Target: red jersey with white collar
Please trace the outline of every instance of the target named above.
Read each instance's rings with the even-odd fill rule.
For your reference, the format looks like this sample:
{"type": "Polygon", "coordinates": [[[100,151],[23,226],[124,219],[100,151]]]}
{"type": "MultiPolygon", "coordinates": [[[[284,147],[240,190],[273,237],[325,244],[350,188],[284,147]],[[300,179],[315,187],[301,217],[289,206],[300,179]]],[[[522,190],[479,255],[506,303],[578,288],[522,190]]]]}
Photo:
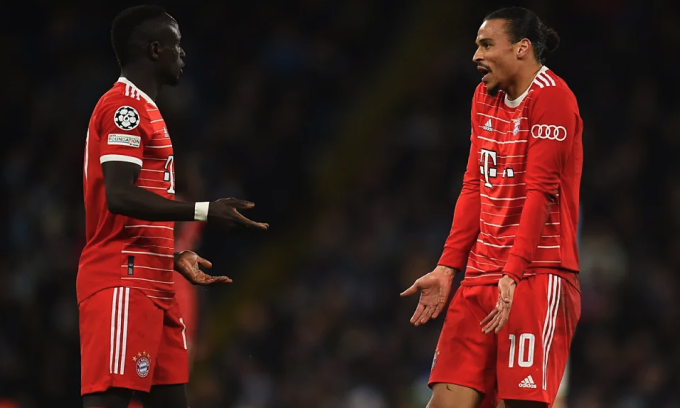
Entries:
{"type": "Polygon", "coordinates": [[[175,191],[174,161],[172,144],[162,116],[155,102],[125,78],[120,78],[109,91],[104,94],[96,106],[89,122],[85,151],[83,181],[86,222],[86,243],[80,258],[77,280],[77,295],[79,303],[98,291],[112,287],[126,287],[139,289],[161,307],[168,308],[174,295],[173,283],[174,249],[174,222],[153,222],[139,220],[111,213],[107,206],[102,168],[102,163],[112,161],[130,162],[142,167],[136,185],[169,199],[174,199],[175,191]]]}
{"type": "Polygon", "coordinates": [[[461,270],[466,266],[464,285],[493,284],[505,273],[516,279],[541,273],[557,274],[575,283],[579,267],[576,237],[578,215],[579,192],[583,159],[582,132],[583,126],[575,96],[564,81],[546,67],[542,67],[526,92],[514,101],[509,100],[503,91],[491,97],[482,83],[477,87],[472,104],[472,123],[471,148],[462,191],[457,203],[452,227],[439,264],[461,270]]]}

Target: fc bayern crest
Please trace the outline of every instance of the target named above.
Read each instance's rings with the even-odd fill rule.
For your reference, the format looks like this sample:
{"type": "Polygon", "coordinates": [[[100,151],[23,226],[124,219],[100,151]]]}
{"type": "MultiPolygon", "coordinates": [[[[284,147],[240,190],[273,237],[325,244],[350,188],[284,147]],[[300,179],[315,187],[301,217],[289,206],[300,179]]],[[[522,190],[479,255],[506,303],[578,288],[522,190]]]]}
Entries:
{"type": "Polygon", "coordinates": [[[512,121],[514,124],[513,132],[513,136],[517,136],[517,135],[520,130],[520,123],[521,119],[519,118],[517,119],[512,119],[512,121]]]}
{"type": "Polygon", "coordinates": [[[145,352],[137,355],[133,357],[133,361],[135,362],[135,366],[136,372],[140,378],[144,378],[148,376],[150,372],[150,361],[147,353],[145,352]]]}
{"type": "Polygon", "coordinates": [[[147,377],[150,371],[150,362],[148,358],[146,357],[142,357],[137,360],[136,365],[136,371],[139,377],[143,378],[147,377]]]}
{"type": "Polygon", "coordinates": [[[117,127],[123,130],[131,130],[135,128],[139,125],[140,117],[137,111],[133,108],[129,106],[120,106],[115,113],[114,117],[114,121],[117,127]]]}

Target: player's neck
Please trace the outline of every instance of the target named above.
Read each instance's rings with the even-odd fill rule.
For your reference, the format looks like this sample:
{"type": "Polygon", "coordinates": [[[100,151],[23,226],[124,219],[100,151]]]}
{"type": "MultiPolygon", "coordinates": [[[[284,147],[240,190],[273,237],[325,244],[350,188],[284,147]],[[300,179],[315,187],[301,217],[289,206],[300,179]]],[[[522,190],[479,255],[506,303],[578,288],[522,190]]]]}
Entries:
{"type": "Polygon", "coordinates": [[[521,96],[531,85],[536,76],[542,67],[542,65],[538,64],[533,64],[525,69],[520,70],[515,80],[506,90],[506,94],[510,100],[515,100],[521,96]]]}
{"type": "Polygon", "coordinates": [[[152,73],[147,70],[141,70],[130,67],[126,67],[121,70],[121,76],[125,78],[131,82],[155,102],[160,85],[152,73]]]}

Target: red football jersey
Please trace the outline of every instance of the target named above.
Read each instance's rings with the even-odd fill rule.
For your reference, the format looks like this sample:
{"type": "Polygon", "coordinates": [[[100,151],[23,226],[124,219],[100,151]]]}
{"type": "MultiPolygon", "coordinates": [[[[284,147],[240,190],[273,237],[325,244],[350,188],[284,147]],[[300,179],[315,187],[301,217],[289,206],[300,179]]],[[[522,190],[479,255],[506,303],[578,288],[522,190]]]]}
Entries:
{"type": "Polygon", "coordinates": [[[161,113],[152,99],[125,78],[120,78],[116,84],[100,99],[90,119],[86,142],[83,180],[86,221],[86,243],[80,258],[77,282],[77,295],[79,303],[96,292],[106,288],[122,286],[139,289],[161,307],[168,308],[174,295],[173,269],[174,265],[174,222],[150,222],[113,214],[108,210],[101,163],[109,161],[120,161],[134,163],[142,166],[136,185],[169,199],[174,199],[175,189],[174,161],[172,144],[161,113]]]}
{"type": "Polygon", "coordinates": [[[502,90],[495,96],[489,95],[483,83],[477,87],[472,104],[472,123],[471,148],[462,190],[457,203],[452,227],[439,264],[462,270],[467,263],[464,285],[488,284],[497,282],[504,273],[519,278],[540,273],[553,273],[575,282],[579,268],[576,235],[579,206],[579,194],[583,157],[582,134],[583,126],[575,96],[564,81],[544,66],[525,93],[512,102],[502,90]]]}

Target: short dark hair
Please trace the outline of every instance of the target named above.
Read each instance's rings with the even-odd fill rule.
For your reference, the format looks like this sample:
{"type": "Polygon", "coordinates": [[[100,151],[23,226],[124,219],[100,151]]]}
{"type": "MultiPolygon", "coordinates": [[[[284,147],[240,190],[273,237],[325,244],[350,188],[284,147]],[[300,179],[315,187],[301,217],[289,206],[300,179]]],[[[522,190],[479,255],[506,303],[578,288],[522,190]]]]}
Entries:
{"type": "Polygon", "coordinates": [[[113,21],[111,31],[111,40],[114,51],[119,64],[123,67],[136,57],[136,55],[144,51],[153,39],[152,37],[159,21],[166,16],[166,11],[163,7],[154,5],[140,5],[125,9],[116,16],[113,21]]]}
{"type": "Polygon", "coordinates": [[[525,38],[530,40],[533,46],[535,56],[538,62],[544,64],[544,52],[552,52],[558,47],[560,39],[556,31],[546,26],[534,12],[525,8],[519,7],[506,7],[493,12],[486,17],[484,21],[496,19],[501,19],[506,21],[506,32],[511,42],[516,43],[525,38]]]}

